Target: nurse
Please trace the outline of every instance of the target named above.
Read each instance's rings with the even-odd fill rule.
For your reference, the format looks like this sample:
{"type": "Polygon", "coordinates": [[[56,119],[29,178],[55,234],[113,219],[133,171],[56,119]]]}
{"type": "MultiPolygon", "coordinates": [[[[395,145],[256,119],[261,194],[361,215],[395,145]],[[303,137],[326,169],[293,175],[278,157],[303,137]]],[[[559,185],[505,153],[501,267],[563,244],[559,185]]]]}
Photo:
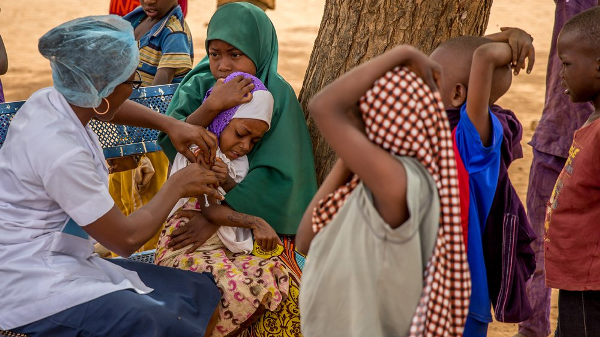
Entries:
{"type": "Polygon", "coordinates": [[[129,100],[139,56],[131,25],[117,16],[98,16],[77,19],[53,28],[39,40],[39,52],[51,62],[54,87],[42,89],[33,94],[13,118],[5,143],[0,150],[0,290],[0,329],[36,336],[205,336],[214,326],[220,294],[210,274],[195,273],[125,260],[105,260],[94,254],[91,237],[118,254],[128,256],[156,233],[179,198],[207,194],[223,199],[214,188],[219,183],[214,174],[194,162],[170,178],[151,202],[126,218],[111,199],[107,186],[108,171],[98,138],[88,125],[91,118],[158,129],[168,134],[180,152],[194,160],[188,145],[197,144],[209,162],[214,159],[216,139],[203,129],[151,111],[129,100]]]}

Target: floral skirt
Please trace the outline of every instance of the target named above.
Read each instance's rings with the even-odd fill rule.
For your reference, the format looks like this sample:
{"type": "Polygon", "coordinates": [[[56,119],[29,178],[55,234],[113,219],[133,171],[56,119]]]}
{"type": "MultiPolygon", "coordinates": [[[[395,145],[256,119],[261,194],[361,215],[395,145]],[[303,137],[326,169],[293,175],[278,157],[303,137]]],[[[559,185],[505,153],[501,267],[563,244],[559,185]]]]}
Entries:
{"type": "MultiPolygon", "coordinates": [[[[297,259],[302,263],[304,258],[294,251],[293,238],[283,236],[284,251],[281,255],[266,259],[249,254],[231,252],[225,247],[208,250],[199,249],[191,254],[184,253],[189,246],[175,252],[167,248],[172,231],[187,223],[187,218],[169,219],[161,233],[156,253],[155,264],[199,272],[207,271],[212,273],[222,296],[220,307],[220,319],[211,336],[226,336],[235,331],[241,332],[239,336],[301,336],[298,306],[298,295],[301,271],[297,259]],[[267,310],[256,320],[255,314],[262,305],[267,310]]],[[[215,235],[202,246],[215,246],[219,238],[215,235]]],[[[191,200],[182,208],[186,209],[196,208],[195,201],[191,200]]]]}

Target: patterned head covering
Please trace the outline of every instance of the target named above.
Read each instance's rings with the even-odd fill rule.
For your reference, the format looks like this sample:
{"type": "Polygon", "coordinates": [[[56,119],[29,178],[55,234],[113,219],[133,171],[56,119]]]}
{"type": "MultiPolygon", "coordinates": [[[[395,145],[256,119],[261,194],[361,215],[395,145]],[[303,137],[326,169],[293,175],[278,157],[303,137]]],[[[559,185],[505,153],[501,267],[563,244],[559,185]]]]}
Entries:
{"type": "MultiPolygon", "coordinates": [[[[224,78],[224,84],[235,77],[241,75],[252,80],[254,87],[251,91],[253,95],[252,101],[244,104],[238,105],[220,112],[209,125],[208,130],[215,134],[219,138],[221,133],[233,118],[247,118],[265,121],[270,127],[273,110],[273,98],[263,83],[259,79],[252,75],[241,72],[235,72],[224,78]]],[[[206,92],[204,100],[206,100],[212,91],[213,87],[206,92]]]]}
{"type": "MultiPolygon", "coordinates": [[[[417,75],[406,68],[395,68],[376,81],[374,85],[360,100],[360,106],[368,137],[373,142],[394,155],[414,157],[420,161],[432,176],[437,186],[441,207],[440,222],[434,251],[425,269],[423,291],[411,325],[410,336],[461,336],[468,312],[471,286],[468,265],[460,220],[459,193],[456,167],[449,124],[438,93],[434,93],[417,75]]],[[[355,174],[349,182],[321,200],[313,211],[313,229],[316,233],[330,221],[359,182],[359,177],[355,174]]]]}

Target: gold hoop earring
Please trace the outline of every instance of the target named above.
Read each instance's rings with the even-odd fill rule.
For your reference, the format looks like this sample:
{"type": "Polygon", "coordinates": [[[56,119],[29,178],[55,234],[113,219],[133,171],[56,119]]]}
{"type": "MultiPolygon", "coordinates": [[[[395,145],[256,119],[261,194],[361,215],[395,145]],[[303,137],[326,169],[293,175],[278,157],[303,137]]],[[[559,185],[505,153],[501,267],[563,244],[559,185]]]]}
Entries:
{"type": "MultiPolygon", "coordinates": [[[[104,114],[108,113],[109,109],[110,109],[110,105],[109,101],[105,98],[101,98],[106,102],[107,106],[106,110],[104,112],[100,112],[95,109],[97,108],[93,108],[94,112],[100,115],[104,115],[104,114]]],[[[101,105],[101,104],[98,107],[98,109],[101,105]]]]}

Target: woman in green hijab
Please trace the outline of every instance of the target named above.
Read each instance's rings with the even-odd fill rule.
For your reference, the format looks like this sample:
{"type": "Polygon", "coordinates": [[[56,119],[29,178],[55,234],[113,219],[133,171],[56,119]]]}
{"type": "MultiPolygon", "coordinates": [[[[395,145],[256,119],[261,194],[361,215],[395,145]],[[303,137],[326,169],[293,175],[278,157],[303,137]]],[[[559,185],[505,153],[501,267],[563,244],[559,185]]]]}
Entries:
{"type": "MultiPolygon", "coordinates": [[[[284,250],[277,258],[289,269],[290,282],[289,297],[276,311],[266,311],[248,331],[251,336],[277,332],[279,336],[294,336],[300,334],[297,300],[301,271],[297,264],[292,235],[296,233],[299,222],[316,189],[316,180],[311,142],[302,110],[291,86],[277,73],[278,45],[276,33],[272,23],[262,10],[248,3],[231,3],[220,7],[213,16],[209,24],[206,42],[207,56],[185,77],[174,96],[167,113],[173,117],[206,127],[220,111],[231,106],[221,106],[217,109],[213,109],[214,104],[202,103],[209,88],[216,86],[211,96],[215,95],[217,86],[229,85],[230,93],[238,84],[237,101],[232,97],[231,107],[243,102],[242,94],[249,91],[243,82],[220,84],[215,80],[239,69],[222,66],[218,69],[214,62],[209,62],[213,54],[209,47],[210,42],[216,40],[227,44],[233,49],[228,56],[237,59],[236,49],[251,60],[256,71],[256,75],[266,86],[274,98],[273,116],[270,129],[248,155],[249,163],[249,172],[245,179],[228,192],[225,199],[226,203],[236,211],[260,217],[267,221],[277,233],[283,236],[284,250]]],[[[207,223],[200,213],[185,226],[174,231],[170,249],[176,249],[207,239],[206,230],[201,227],[207,223]]],[[[172,161],[176,153],[167,135],[160,134],[159,142],[165,154],[172,161]]]]}

